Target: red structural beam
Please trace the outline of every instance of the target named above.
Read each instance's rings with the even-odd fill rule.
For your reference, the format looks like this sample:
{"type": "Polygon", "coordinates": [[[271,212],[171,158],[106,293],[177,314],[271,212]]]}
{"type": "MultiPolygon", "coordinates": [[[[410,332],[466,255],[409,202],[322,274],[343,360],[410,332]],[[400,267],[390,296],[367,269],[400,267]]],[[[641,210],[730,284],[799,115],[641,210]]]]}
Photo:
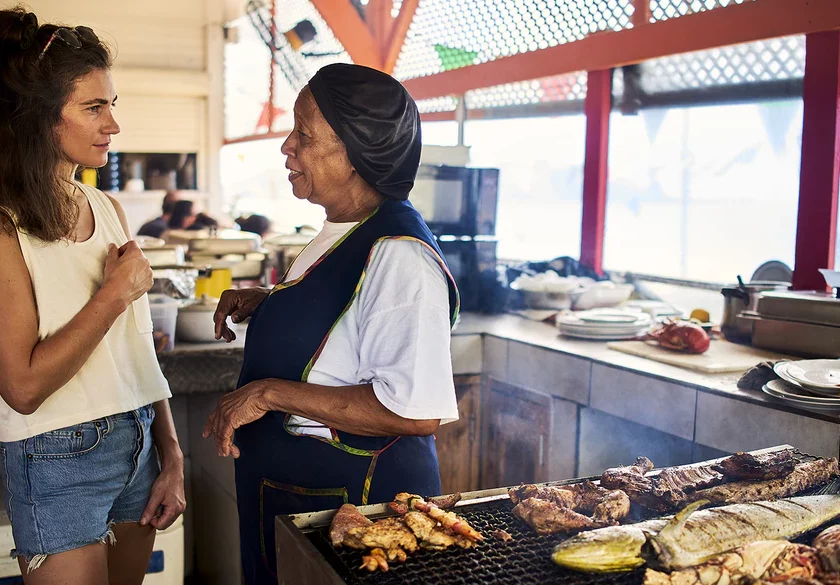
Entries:
{"type": "Polygon", "coordinates": [[[614,32],[595,33],[581,40],[537,51],[524,53],[429,76],[405,81],[404,85],[416,100],[451,95],[461,95],[474,89],[529,80],[576,71],[593,71],[612,68],[670,55],[783,36],[840,29],[840,0],[759,0],[680,17],[614,32]]]}
{"type": "Polygon", "coordinates": [[[588,71],[587,95],[585,102],[586,124],[586,136],[583,187],[583,205],[580,260],[582,264],[589,266],[600,272],[603,266],[603,258],[607,191],[609,130],[612,90],[612,70],[588,71]]]}
{"type": "Polygon", "coordinates": [[[336,37],[350,56],[354,63],[380,69],[382,68],[382,57],[380,49],[373,35],[349,0],[312,0],[313,4],[321,15],[336,37]]]}
{"type": "Polygon", "coordinates": [[[403,0],[399,13],[393,24],[389,41],[385,50],[383,57],[383,71],[389,74],[392,74],[404,44],[409,29],[420,0],[403,0]]]}
{"type": "Polygon", "coordinates": [[[800,187],[793,286],[798,290],[825,290],[826,286],[818,268],[834,269],[838,202],[838,180],[840,176],[840,31],[808,34],[806,42],[806,63],[803,92],[804,112],[801,158],[800,187]]]}

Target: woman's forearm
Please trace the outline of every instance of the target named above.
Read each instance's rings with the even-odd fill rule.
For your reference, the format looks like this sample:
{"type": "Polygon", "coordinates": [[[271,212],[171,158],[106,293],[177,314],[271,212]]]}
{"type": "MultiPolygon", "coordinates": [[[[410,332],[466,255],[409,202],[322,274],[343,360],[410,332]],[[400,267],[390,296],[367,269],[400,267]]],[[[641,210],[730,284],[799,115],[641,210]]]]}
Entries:
{"type": "Polygon", "coordinates": [[[251,384],[259,384],[262,403],[267,410],[285,412],[311,419],[341,431],[364,436],[383,436],[406,435],[426,436],[434,433],[439,425],[439,419],[417,420],[404,418],[392,412],[382,405],[376,397],[372,384],[335,387],[274,379],[266,379],[251,384]]]}
{"type": "Polygon", "coordinates": [[[155,418],[152,424],[152,433],[161,461],[161,467],[164,469],[170,469],[175,468],[183,470],[183,462],[184,458],[179,443],[171,411],[168,400],[161,400],[153,404],[155,412],[155,418]]]}

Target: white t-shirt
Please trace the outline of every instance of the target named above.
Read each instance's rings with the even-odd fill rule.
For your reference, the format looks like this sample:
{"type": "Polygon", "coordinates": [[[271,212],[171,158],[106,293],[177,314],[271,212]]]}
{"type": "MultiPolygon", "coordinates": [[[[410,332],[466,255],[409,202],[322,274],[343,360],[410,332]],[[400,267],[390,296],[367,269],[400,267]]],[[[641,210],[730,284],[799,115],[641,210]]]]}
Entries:
{"type": "MultiPolygon", "coordinates": [[[[446,276],[432,251],[418,241],[388,239],[375,244],[361,289],[347,311],[335,327],[309,374],[307,382],[328,386],[344,386],[371,383],[377,398],[387,409],[407,419],[441,419],[442,424],[458,420],[458,412],[451,365],[449,300],[446,276]]],[[[326,221],[322,230],[295,260],[284,282],[294,281],[358,223],[334,223],[326,221]]],[[[300,425],[298,432],[330,438],[330,431],[319,423],[295,415],[289,424],[300,425]]]]}

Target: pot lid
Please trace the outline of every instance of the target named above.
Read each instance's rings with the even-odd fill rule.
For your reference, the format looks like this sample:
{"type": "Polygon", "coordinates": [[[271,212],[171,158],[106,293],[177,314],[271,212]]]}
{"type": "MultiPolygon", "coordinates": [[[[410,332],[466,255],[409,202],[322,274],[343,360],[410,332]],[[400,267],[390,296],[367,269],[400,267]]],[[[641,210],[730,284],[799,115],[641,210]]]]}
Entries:
{"type": "Polygon", "coordinates": [[[180,309],[183,311],[215,312],[217,306],[220,300],[207,294],[203,294],[202,297],[194,302],[184,306],[180,309]]]}

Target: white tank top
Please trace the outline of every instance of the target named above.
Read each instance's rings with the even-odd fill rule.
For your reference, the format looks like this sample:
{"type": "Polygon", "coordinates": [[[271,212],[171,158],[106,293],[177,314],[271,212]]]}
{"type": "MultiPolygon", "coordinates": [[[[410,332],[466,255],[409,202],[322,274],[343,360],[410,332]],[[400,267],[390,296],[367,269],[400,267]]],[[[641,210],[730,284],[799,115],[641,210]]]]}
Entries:
{"type": "MultiPolygon", "coordinates": [[[[0,441],[6,442],[24,439],[41,433],[127,411],[170,397],[169,386],[160,369],[153,344],[151,315],[147,296],[145,294],[120,315],[87,361],[72,379],[54,393],[32,415],[20,415],[0,399],[0,441]]],[[[114,243],[120,246],[128,240],[112,203],[105,194],[94,188],[79,184],[89,201],[95,221],[94,234],[86,241],[77,243],[65,241],[47,243],[18,230],[20,246],[31,278],[38,315],[38,340],[43,340],[54,334],[72,319],[89,301],[101,285],[108,244],[114,243]]]]}

